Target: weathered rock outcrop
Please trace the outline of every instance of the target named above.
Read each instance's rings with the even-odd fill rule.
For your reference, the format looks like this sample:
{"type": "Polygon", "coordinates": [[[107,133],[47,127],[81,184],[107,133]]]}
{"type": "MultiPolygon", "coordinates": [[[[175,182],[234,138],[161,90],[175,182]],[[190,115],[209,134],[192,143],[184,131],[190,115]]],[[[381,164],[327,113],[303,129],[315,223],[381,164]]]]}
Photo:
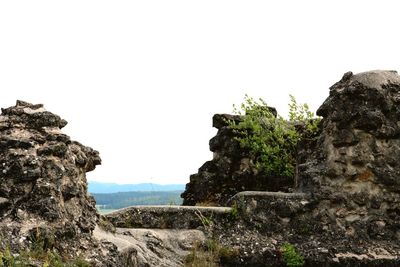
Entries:
{"type": "MultiPolygon", "coordinates": [[[[161,212],[155,212],[154,217],[142,218],[139,213],[129,225],[123,225],[124,229],[116,228],[99,215],[95,207],[95,199],[87,192],[86,172],[92,171],[101,161],[98,152],[71,139],[60,130],[68,123],[56,115],[45,110],[42,105],[35,105],[18,100],[16,106],[2,110],[0,117],[0,250],[2,253],[9,248],[16,256],[22,252],[36,249],[58,253],[63,259],[83,258],[95,267],[120,267],[181,266],[184,258],[189,252],[192,246],[205,240],[203,232],[193,229],[150,230],[130,229],[140,225],[141,218],[144,226],[150,227],[164,220],[173,224],[176,220],[172,217],[179,214],[169,214],[164,208],[161,212]],[[154,224],[146,224],[147,218],[154,224]]],[[[44,259],[32,259],[31,266],[42,266],[44,259]]],[[[124,221],[124,216],[111,220],[118,227],[118,221],[124,221]]],[[[177,207],[183,212],[180,216],[186,215],[185,208],[177,207]]],[[[0,253],[0,266],[3,266],[3,255],[0,253]]],[[[188,222],[188,226],[199,223],[193,220],[188,222]]]]}
{"type": "MultiPolygon", "coordinates": [[[[310,194],[314,202],[312,221],[320,223],[320,236],[332,235],[328,240],[337,242],[335,248],[343,253],[346,247],[353,253],[367,255],[369,250],[374,249],[383,251],[398,263],[400,251],[400,165],[398,159],[400,152],[400,130],[399,126],[400,112],[400,76],[394,71],[372,71],[354,75],[350,72],[346,73],[341,80],[330,88],[330,96],[317,111],[318,115],[323,116],[322,125],[323,129],[317,144],[318,149],[313,151],[306,162],[299,167],[299,172],[302,191],[310,194]]],[[[371,255],[364,260],[372,259],[371,255]]]]}
{"type": "MultiPolygon", "coordinates": [[[[286,191],[295,184],[292,177],[272,177],[259,172],[253,162],[254,159],[248,151],[240,146],[239,142],[235,139],[236,135],[229,126],[228,121],[234,121],[238,122],[242,119],[239,115],[220,114],[216,114],[213,118],[213,127],[218,129],[217,135],[209,141],[210,149],[214,154],[213,159],[203,164],[199,169],[197,173],[190,176],[190,181],[186,186],[186,190],[182,195],[183,201],[183,205],[211,205],[224,206],[230,198],[239,192],[244,191],[260,190],[271,191],[286,191]]],[[[270,108],[273,114],[277,114],[275,108],[270,108]]]]}
{"type": "Polygon", "coordinates": [[[101,162],[98,152],[77,142],[72,140],[60,130],[68,123],[56,115],[45,110],[42,105],[35,105],[18,100],[16,106],[3,109],[0,119],[0,244],[3,249],[9,246],[14,253],[32,246],[33,242],[39,242],[47,249],[54,249],[67,258],[73,258],[79,255],[93,262],[93,266],[116,266],[117,255],[115,247],[98,242],[92,238],[92,232],[97,224],[99,218],[93,197],[88,194],[85,173],[92,170],[101,162]]]}
{"type": "MultiPolygon", "coordinates": [[[[400,165],[398,161],[400,154],[400,76],[394,71],[373,71],[354,75],[350,72],[345,74],[341,81],[330,87],[330,96],[317,111],[318,115],[323,116],[323,131],[318,144],[319,149],[315,151],[314,156],[309,159],[309,164],[319,165],[317,175],[302,176],[302,183],[304,190],[311,189],[321,195],[325,193],[329,194],[333,191],[342,191],[356,193],[369,192],[381,192],[384,188],[390,192],[400,192],[400,165]],[[322,182],[321,175],[327,177],[322,182]]],[[[311,168],[305,168],[306,172],[311,168]]]]}
{"type": "MultiPolygon", "coordinates": [[[[284,266],[281,247],[284,242],[292,243],[305,258],[305,266],[400,266],[400,165],[398,161],[400,153],[400,77],[395,71],[372,71],[354,75],[350,72],[345,74],[341,80],[330,88],[330,95],[316,113],[322,117],[321,132],[318,138],[301,147],[299,154],[298,178],[300,185],[297,193],[247,192],[239,193],[230,200],[228,204],[237,207],[237,221],[231,225],[224,222],[214,224],[212,236],[226,246],[239,249],[238,257],[231,258],[224,266],[267,266],[284,266]]],[[[197,181],[188,186],[189,191],[202,191],[190,187],[202,184],[197,181]]],[[[241,165],[239,160],[236,167],[241,165]]]]}
{"type": "Polygon", "coordinates": [[[248,154],[240,147],[226,123],[226,119],[241,120],[239,116],[215,115],[212,124],[219,129],[217,136],[210,141],[210,149],[215,153],[213,160],[205,163],[191,179],[183,196],[186,204],[213,203],[230,207],[132,207],[117,211],[102,218],[102,226],[113,231],[106,232],[97,226],[99,218],[92,199],[87,193],[85,173],[101,162],[97,152],[71,140],[59,130],[67,123],[57,116],[43,110],[42,106],[18,101],[16,106],[4,110],[0,118],[0,235],[1,246],[11,245],[12,249],[27,247],[31,241],[40,237],[44,244],[72,257],[80,253],[96,266],[180,266],[188,252],[197,242],[204,242],[206,238],[217,242],[229,252],[220,257],[220,266],[287,266],[282,247],[285,242],[292,244],[305,259],[305,266],[346,266],[383,267],[400,266],[400,165],[397,160],[400,154],[400,76],[394,71],[373,71],[355,75],[348,73],[330,89],[330,95],[317,112],[322,118],[320,135],[302,144],[298,156],[298,187],[294,193],[265,191],[286,191],[293,180],[276,180],[272,177],[263,177],[256,171],[248,154]],[[237,193],[244,190],[256,190],[260,192],[249,191],[237,193]]]}

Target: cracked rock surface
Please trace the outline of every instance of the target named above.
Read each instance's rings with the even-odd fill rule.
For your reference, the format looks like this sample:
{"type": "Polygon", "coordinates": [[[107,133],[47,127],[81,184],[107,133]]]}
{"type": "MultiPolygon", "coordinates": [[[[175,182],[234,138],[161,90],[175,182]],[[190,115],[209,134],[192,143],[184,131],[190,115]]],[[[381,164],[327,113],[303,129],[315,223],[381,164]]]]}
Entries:
{"type": "Polygon", "coordinates": [[[145,229],[123,228],[117,228],[115,233],[106,232],[97,227],[94,232],[94,236],[99,239],[107,240],[117,246],[122,255],[122,266],[143,267],[147,266],[170,267],[178,267],[183,266],[183,260],[195,244],[205,242],[205,236],[203,232],[199,230],[187,230],[165,229],[145,229]]]}
{"type": "Polygon", "coordinates": [[[105,250],[106,246],[92,239],[91,234],[97,224],[99,216],[96,210],[94,198],[88,194],[87,189],[86,172],[94,170],[95,166],[102,163],[98,152],[71,139],[60,130],[68,123],[59,116],[45,110],[41,104],[36,105],[21,101],[17,101],[16,105],[2,110],[0,117],[0,228],[1,245],[3,248],[9,246],[12,250],[17,252],[25,248],[29,248],[34,241],[44,243],[46,248],[58,250],[63,256],[72,258],[81,255],[89,260],[93,260],[95,266],[112,266],[116,258],[116,248],[112,246],[106,249],[107,253],[97,260],[99,247],[105,250]]]}

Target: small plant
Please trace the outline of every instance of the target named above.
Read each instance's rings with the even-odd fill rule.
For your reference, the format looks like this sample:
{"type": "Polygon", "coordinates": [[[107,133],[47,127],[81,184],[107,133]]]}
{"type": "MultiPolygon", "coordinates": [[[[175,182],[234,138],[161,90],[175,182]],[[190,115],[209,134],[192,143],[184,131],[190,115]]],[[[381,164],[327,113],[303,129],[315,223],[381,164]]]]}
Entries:
{"type": "Polygon", "coordinates": [[[298,253],[294,246],[291,244],[287,242],[286,242],[282,245],[281,250],[283,260],[288,267],[299,267],[304,266],[304,259],[302,255],[298,253]]]}
{"type": "Polygon", "coordinates": [[[235,200],[228,214],[228,218],[233,221],[237,219],[239,215],[238,206],[237,202],[235,200]]]}
{"type": "Polygon", "coordinates": [[[100,218],[98,225],[102,230],[113,233],[116,233],[116,229],[115,227],[105,216],[101,215],[100,218]]]}
{"type": "Polygon", "coordinates": [[[132,218],[128,217],[125,221],[124,224],[124,228],[134,228],[136,227],[136,223],[135,222],[132,218]]]}
{"type": "Polygon", "coordinates": [[[16,260],[9,247],[8,247],[2,251],[0,251],[0,267],[15,266],[18,261],[19,260],[16,260]]]}
{"type": "MultiPolygon", "coordinates": [[[[90,267],[91,265],[84,259],[80,257],[79,257],[74,260],[73,259],[72,266],[70,267],[90,267]]],[[[68,267],[70,266],[65,266],[68,267]]]]}
{"type": "Polygon", "coordinates": [[[204,250],[198,245],[192,249],[192,250],[189,255],[186,256],[184,263],[184,267],[219,267],[219,265],[217,261],[213,255],[204,250]]]}
{"type": "Polygon", "coordinates": [[[239,250],[235,249],[224,246],[215,240],[211,239],[212,240],[207,240],[203,246],[200,244],[196,244],[193,248],[190,254],[186,257],[184,265],[186,267],[219,267],[220,263],[228,260],[233,257],[237,257],[239,254],[239,250]]]}
{"type": "Polygon", "coordinates": [[[199,219],[204,227],[207,228],[212,228],[213,224],[213,221],[211,217],[209,218],[203,215],[200,211],[201,210],[197,210],[195,213],[195,214],[199,219]]]}

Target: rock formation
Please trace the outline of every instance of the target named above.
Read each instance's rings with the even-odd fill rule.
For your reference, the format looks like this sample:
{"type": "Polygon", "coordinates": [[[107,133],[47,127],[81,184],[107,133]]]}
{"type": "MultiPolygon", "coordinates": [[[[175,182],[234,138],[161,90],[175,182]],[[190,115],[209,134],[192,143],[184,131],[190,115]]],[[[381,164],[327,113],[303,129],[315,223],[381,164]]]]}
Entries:
{"type": "Polygon", "coordinates": [[[42,106],[18,101],[16,106],[2,110],[0,121],[0,246],[10,246],[13,251],[26,247],[36,240],[41,240],[46,248],[56,249],[65,255],[71,257],[81,254],[95,266],[111,266],[142,267],[159,266],[178,267],[193,247],[208,249],[206,239],[224,248],[224,253],[217,255],[220,266],[235,267],[288,266],[284,246],[289,242],[304,258],[304,266],[338,266],[389,267],[400,266],[400,164],[397,159],[400,155],[400,76],[394,71],[373,71],[359,74],[346,73],[341,80],[330,88],[330,94],[317,113],[324,118],[320,124],[321,132],[316,138],[303,143],[298,153],[298,186],[293,193],[288,190],[293,180],[276,180],[272,177],[263,177],[256,172],[248,153],[240,148],[226,123],[226,119],[241,120],[239,116],[215,115],[212,124],[219,129],[217,136],[210,141],[210,149],[215,153],[213,160],[205,163],[191,179],[183,196],[186,204],[213,203],[230,207],[167,206],[126,208],[99,218],[92,198],[88,195],[85,172],[92,170],[101,161],[97,152],[70,139],[59,130],[67,123],[58,116],[44,110],[42,106]]]}
{"type": "Polygon", "coordinates": [[[354,75],[350,72],[345,74],[341,80],[330,88],[330,96],[317,111],[318,115],[323,116],[323,130],[318,144],[318,148],[309,160],[302,173],[309,171],[307,166],[311,164],[318,165],[318,175],[303,175],[302,184],[304,190],[309,189],[320,195],[337,190],[354,193],[373,192],[377,193],[383,190],[390,192],[400,192],[400,165],[398,161],[400,154],[400,126],[399,122],[400,114],[400,78],[396,71],[373,71],[354,75]],[[320,179],[322,174],[326,179],[320,179]]]}
{"type": "Polygon", "coordinates": [[[397,260],[395,264],[381,266],[398,266],[400,249],[399,243],[400,239],[400,165],[398,159],[400,152],[400,126],[398,122],[400,117],[400,76],[394,71],[372,71],[354,75],[350,72],[346,73],[341,80],[330,88],[330,94],[328,98],[318,110],[316,114],[323,116],[322,127],[322,133],[317,142],[317,148],[309,156],[307,161],[299,167],[301,190],[311,196],[315,204],[311,220],[320,224],[319,233],[332,236],[328,240],[339,243],[335,245],[337,250],[347,247],[350,251],[365,255],[367,260],[373,258],[374,250],[382,252],[387,256],[397,260]]]}
{"type": "Polygon", "coordinates": [[[112,266],[116,264],[116,249],[112,247],[108,248],[92,238],[91,234],[97,224],[99,218],[93,197],[88,194],[85,173],[94,170],[95,166],[101,163],[98,152],[77,142],[72,140],[60,130],[68,123],[56,115],[45,110],[42,105],[35,105],[18,100],[16,106],[3,109],[0,118],[0,238],[2,248],[10,247],[14,253],[29,247],[34,243],[40,243],[47,249],[54,249],[67,258],[73,258],[79,255],[92,261],[95,266],[112,266]],[[105,254],[101,256],[100,249],[105,249],[105,254]]]}
{"type": "MultiPolygon", "coordinates": [[[[304,257],[306,266],[400,266],[400,165],[397,159],[400,152],[400,77],[395,71],[373,71],[354,75],[350,72],[345,74],[341,80],[330,88],[330,95],[316,113],[324,118],[321,123],[321,133],[317,139],[304,145],[299,152],[299,187],[296,193],[266,192],[243,192],[236,195],[228,202],[238,210],[235,223],[231,224],[224,222],[216,223],[211,236],[226,246],[239,249],[240,253],[223,264],[223,266],[285,266],[282,254],[282,245],[286,242],[292,243],[304,257]]],[[[202,188],[193,189],[192,186],[202,184],[192,178],[187,190],[200,192],[202,188]]],[[[192,201],[193,196],[186,192],[182,195],[192,201]]],[[[219,177],[207,174],[217,183],[219,177]]],[[[204,184],[212,183],[205,179],[204,184]]]]}
{"type": "MultiPolygon", "coordinates": [[[[289,188],[293,186],[294,182],[292,177],[271,177],[259,172],[256,168],[253,162],[254,159],[249,152],[242,148],[237,140],[235,140],[236,135],[229,126],[228,121],[234,121],[239,122],[242,117],[238,115],[220,114],[213,115],[213,127],[218,129],[216,136],[211,139],[209,143],[210,149],[214,154],[213,159],[205,163],[199,168],[198,173],[190,176],[190,181],[186,186],[186,190],[182,195],[183,201],[183,205],[213,205],[222,206],[226,205],[227,201],[237,193],[243,191],[251,191],[255,190],[264,191],[283,191],[287,192],[289,188]]],[[[270,108],[271,112],[276,116],[276,109],[270,108]]]]}
{"type": "MultiPolygon", "coordinates": [[[[101,161],[98,152],[71,139],[60,130],[68,123],[56,115],[45,110],[42,105],[35,105],[18,100],[16,106],[1,110],[0,119],[0,266],[9,266],[2,253],[8,249],[15,255],[38,249],[57,253],[64,259],[82,258],[95,267],[121,267],[180,266],[194,244],[204,241],[204,234],[197,229],[169,230],[130,229],[141,224],[135,220],[142,219],[144,224],[155,217],[142,218],[138,217],[128,225],[112,225],[99,215],[95,207],[95,199],[87,192],[86,172],[92,171],[101,161]]],[[[173,222],[173,216],[164,211],[165,216],[156,213],[160,220],[154,220],[153,226],[164,219],[173,222]]],[[[44,266],[43,260],[33,259],[29,262],[34,266],[44,266]]],[[[198,220],[193,220],[188,224],[199,225],[198,220]]],[[[115,221],[120,221],[125,218],[122,216],[115,221]]]]}

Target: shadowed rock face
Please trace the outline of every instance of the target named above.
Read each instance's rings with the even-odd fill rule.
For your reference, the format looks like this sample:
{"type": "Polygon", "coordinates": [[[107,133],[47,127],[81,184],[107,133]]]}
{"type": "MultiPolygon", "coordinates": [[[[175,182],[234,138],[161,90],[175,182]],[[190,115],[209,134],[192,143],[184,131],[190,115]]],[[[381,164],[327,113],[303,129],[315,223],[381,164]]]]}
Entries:
{"type": "Polygon", "coordinates": [[[29,246],[29,240],[41,238],[48,248],[56,248],[68,256],[75,256],[79,253],[87,253],[79,247],[92,248],[91,234],[97,223],[99,216],[96,211],[94,198],[87,193],[87,183],[85,173],[94,169],[101,161],[98,152],[75,141],[71,141],[69,137],[61,132],[61,128],[68,123],[56,115],[45,110],[42,105],[35,105],[18,100],[16,106],[3,109],[0,118],[0,232],[2,236],[1,241],[3,246],[8,245],[17,250],[29,246]]]}
{"type": "MultiPolygon", "coordinates": [[[[214,154],[213,159],[203,164],[199,169],[197,173],[190,176],[190,181],[186,186],[185,192],[181,195],[183,199],[183,205],[213,205],[222,206],[226,205],[227,201],[238,192],[255,190],[276,191],[286,191],[294,184],[293,177],[272,177],[259,172],[253,162],[254,160],[250,153],[241,147],[239,143],[235,138],[236,135],[228,125],[227,120],[239,122],[242,118],[238,115],[220,114],[213,115],[213,126],[218,129],[217,135],[209,141],[210,149],[214,154]]],[[[276,116],[277,114],[274,108],[269,109],[276,116]]]]}

